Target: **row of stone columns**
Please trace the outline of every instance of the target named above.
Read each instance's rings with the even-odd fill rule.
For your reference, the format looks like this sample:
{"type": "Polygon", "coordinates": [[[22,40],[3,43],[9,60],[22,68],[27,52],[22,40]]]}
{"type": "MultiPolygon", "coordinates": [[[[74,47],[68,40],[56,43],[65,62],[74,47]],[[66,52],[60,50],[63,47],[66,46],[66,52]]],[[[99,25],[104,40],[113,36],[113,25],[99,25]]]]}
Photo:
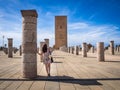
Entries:
{"type": "MultiPolygon", "coordinates": [[[[74,54],[79,55],[79,53],[81,50],[80,46],[74,46],[76,47],[71,46],[73,47],[69,47],[68,52],[74,54]]],[[[87,57],[87,45],[88,44],[84,43],[82,45],[82,55],[83,57],[87,57]]]]}
{"type": "MultiPolygon", "coordinates": [[[[74,54],[79,55],[79,52],[82,51],[82,53],[83,57],[87,57],[88,47],[87,48],[87,43],[83,43],[82,46],[82,48],[79,46],[72,47],[74,46],[70,47],[68,47],[68,52],[74,54]]],[[[94,53],[94,46],[91,47],[91,52],[94,53]]]]}
{"type": "MultiPolygon", "coordinates": [[[[99,42],[98,44],[97,42],[97,60],[100,61],[104,61],[104,43],[103,42],[99,42]]],[[[87,57],[87,45],[88,44],[84,43],[82,45],[82,55],[83,57],[87,57]]],[[[110,41],[110,52],[113,56],[114,54],[114,41],[110,41]]],[[[94,47],[91,47],[91,50],[93,54],[94,52],[94,47]]],[[[80,50],[76,49],[76,54],[77,56],[79,52],[78,51],[80,50]]]]}
{"type": "MultiPolygon", "coordinates": [[[[87,57],[87,54],[88,48],[86,43],[83,43],[82,46],[82,55],[83,57],[87,57]]],[[[77,45],[76,48],[72,47],[70,47],[69,51],[70,49],[69,53],[70,53],[72,49],[72,55],[74,53],[74,49],[77,56],[79,54],[79,50],[77,49],[79,49],[77,45]]],[[[110,41],[110,51],[111,55],[114,55],[114,41],[110,41]]],[[[91,52],[94,53],[94,49],[95,50],[93,45],[91,48],[91,52]]]]}
{"type": "MultiPolygon", "coordinates": [[[[100,61],[104,61],[104,43],[103,42],[99,42],[98,44],[97,42],[97,60],[100,61]]],[[[82,57],[87,57],[87,44],[84,42],[82,45],[82,57]]],[[[74,49],[74,47],[69,47],[69,49],[70,51],[68,52],[73,54],[74,51],[75,50],[75,54],[78,55],[79,53],[79,49],[77,45],[75,49],[74,49]]],[[[91,47],[91,50],[93,54],[94,52],[94,47],[91,47]]],[[[112,43],[112,45],[113,45],[113,44],[112,43]]],[[[112,49],[113,49],[113,48],[112,47],[112,49]]]]}

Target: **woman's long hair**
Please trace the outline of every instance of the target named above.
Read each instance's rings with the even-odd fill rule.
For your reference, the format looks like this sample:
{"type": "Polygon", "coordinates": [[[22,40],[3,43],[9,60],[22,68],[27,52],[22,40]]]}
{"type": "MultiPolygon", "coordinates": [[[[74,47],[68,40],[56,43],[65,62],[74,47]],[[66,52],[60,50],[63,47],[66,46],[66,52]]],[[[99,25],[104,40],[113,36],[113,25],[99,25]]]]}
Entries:
{"type": "Polygon", "coordinates": [[[44,53],[47,52],[47,44],[44,44],[42,48],[42,52],[44,53]]]}

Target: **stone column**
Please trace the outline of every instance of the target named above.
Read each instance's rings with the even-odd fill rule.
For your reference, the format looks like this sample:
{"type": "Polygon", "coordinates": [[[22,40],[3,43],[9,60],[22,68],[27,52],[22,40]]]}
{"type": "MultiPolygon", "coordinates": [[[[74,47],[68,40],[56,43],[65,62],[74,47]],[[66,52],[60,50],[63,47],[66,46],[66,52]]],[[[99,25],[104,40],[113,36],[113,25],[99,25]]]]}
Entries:
{"type": "Polygon", "coordinates": [[[12,38],[8,38],[8,57],[11,58],[13,57],[13,52],[12,54],[13,48],[13,39],[12,38]]]}
{"type": "Polygon", "coordinates": [[[72,54],[74,54],[74,47],[72,45],[71,49],[72,47],[72,54]]]}
{"type": "Polygon", "coordinates": [[[71,53],[71,47],[69,47],[69,53],[71,53]]]}
{"type": "Polygon", "coordinates": [[[119,45],[115,48],[117,48],[117,52],[119,52],[120,46],[119,45]]]}
{"type": "Polygon", "coordinates": [[[67,53],[69,53],[69,47],[67,47],[67,53]]]}
{"type": "Polygon", "coordinates": [[[22,54],[22,48],[20,44],[19,51],[21,57],[22,54]]]}
{"type": "Polygon", "coordinates": [[[37,50],[37,18],[38,16],[36,10],[21,10],[22,18],[22,69],[23,67],[22,72],[22,76],[26,78],[33,78],[37,76],[37,54],[36,56],[37,50]]]}
{"type": "Polygon", "coordinates": [[[71,46],[69,47],[70,49],[69,53],[71,53],[71,46]]]}
{"type": "Polygon", "coordinates": [[[70,47],[68,47],[68,53],[70,53],[70,47]]]}
{"type": "Polygon", "coordinates": [[[45,43],[46,42],[40,42],[40,52],[42,52],[42,48],[45,43]]]}
{"type": "Polygon", "coordinates": [[[81,46],[79,44],[78,49],[79,47],[79,53],[81,50],[81,46]]]}
{"type": "Polygon", "coordinates": [[[49,47],[49,39],[44,39],[46,44],[47,44],[47,47],[49,47]]]}
{"type": "Polygon", "coordinates": [[[114,55],[114,41],[110,41],[110,54],[113,55],[114,55]]]}
{"type": "Polygon", "coordinates": [[[115,47],[115,51],[117,51],[117,44],[115,47]]]}
{"type": "Polygon", "coordinates": [[[118,52],[118,46],[116,46],[116,52],[118,52]]]}
{"type": "Polygon", "coordinates": [[[84,43],[82,45],[82,55],[83,57],[87,57],[87,45],[88,44],[84,43]]]}
{"type": "Polygon", "coordinates": [[[86,44],[86,52],[90,51],[89,50],[87,43],[86,44]]]}
{"type": "Polygon", "coordinates": [[[3,50],[5,54],[8,54],[8,48],[4,47],[3,50]]]}
{"type": "Polygon", "coordinates": [[[94,53],[94,46],[91,47],[91,52],[94,53]]]}
{"type": "Polygon", "coordinates": [[[104,61],[104,42],[101,42],[97,43],[97,60],[100,61],[104,61]]]}
{"type": "Polygon", "coordinates": [[[76,55],[79,55],[79,48],[80,47],[76,46],[75,51],[76,51],[76,55]]]}
{"type": "Polygon", "coordinates": [[[120,46],[118,46],[118,52],[120,52],[120,46]]]}

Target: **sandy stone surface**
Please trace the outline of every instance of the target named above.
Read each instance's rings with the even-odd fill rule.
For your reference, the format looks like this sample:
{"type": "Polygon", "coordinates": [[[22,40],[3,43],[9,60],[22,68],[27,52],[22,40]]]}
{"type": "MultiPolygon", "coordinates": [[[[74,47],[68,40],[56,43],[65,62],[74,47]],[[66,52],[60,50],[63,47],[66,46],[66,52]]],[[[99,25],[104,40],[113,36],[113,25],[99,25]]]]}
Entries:
{"type": "Polygon", "coordinates": [[[13,58],[8,58],[7,55],[0,51],[0,90],[120,90],[120,53],[116,53],[115,51],[115,55],[110,55],[108,50],[105,53],[105,62],[98,62],[96,57],[96,53],[89,53],[88,51],[87,57],[82,57],[81,52],[79,52],[79,55],[72,54],[59,51],[55,51],[52,53],[54,61],[55,62],[51,64],[51,77],[47,77],[44,64],[40,62],[39,57],[39,55],[37,55],[37,72],[38,77],[33,79],[30,79],[22,78],[21,72],[22,68],[21,56],[19,54],[19,50],[15,55],[14,53],[13,58]]]}

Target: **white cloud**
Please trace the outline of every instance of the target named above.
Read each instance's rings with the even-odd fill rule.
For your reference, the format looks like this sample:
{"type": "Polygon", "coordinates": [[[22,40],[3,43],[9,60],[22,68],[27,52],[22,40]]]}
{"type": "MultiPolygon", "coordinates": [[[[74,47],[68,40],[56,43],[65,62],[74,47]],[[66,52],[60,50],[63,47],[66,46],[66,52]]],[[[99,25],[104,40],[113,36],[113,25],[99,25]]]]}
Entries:
{"type": "Polygon", "coordinates": [[[102,41],[106,43],[109,43],[110,40],[115,40],[115,43],[120,43],[120,37],[118,35],[120,32],[120,31],[118,31],[119,28],[115,26],[111,25],[93,25],[83,22],[79,22],[75,23],[70,23],[70,25],[67,25],[71,27],[68,27],[69,33],[68,38],[69,38],[68,42],[69,40],[69,45],[75,45],[80,44],[84,42],[90,43],[94,44],[100,41],[102,41]]]}
{"type": "MultiPolygon", "coordinates": [[[[115,42],[120,43],[120,31],[118,31],[119,28],[115,26],[111,25],[95,25],[84,22],[79,22],[69,23],[68,21],[68,37],[68,41],[69,45],[75,45],[83,43],[81,42],[95,43],[99,41],[109,42],[111,40],[115,40],[115,42]]],[[[39,7],[39,9],[37,10],[39,15],[38,18],[38,20],[37,41],[39,47],[39,42],[44,40],[45,38],[49,38],[50,40],[50,46],[53,46],[54,44],[55,37],[54,32],[54,16],[59,15],[66,15],[68,16],[68,20],[69,22],[69,19],[73,19],[71,17],[76,11],[77,10],[72,10],[72,11],[67,8],[55,7],[49,7],[51,8],[50,12],[49,10],[45,11],[41,11],[43,10],[39,7]],[[53,10],[55,11],[52,11],[53,10]]],[[[14,44],[15,46],[19,46],[21,44],[22,34],[22,19],[19,10],[19,13],[15,11],[13,11],[15,10],[10,8],[8,9],[9,13],[4,11],[0,9],[1,13],[0,11],[0,20],[3,22],[0,22],[0,36],[5,35],[6,39],[6,44],[7,42],[7,38],[9,37],[14,38],[14,44]],[[7,19],[2,17],[7,17],[7,19]]],[[[30,5],[26,7],[29,8],[29,7],[33,8],[38,8],[38,7],[33,5],[30,5]]],[[[95,15],[93,13],[89,19],[95,18],[94,17],[95,15]]],[[[2,42],[2,40],[0,40],[1,44],[2,42]]],[[[18,2],[13,2],[16,3],[20,3],[18,2]]]]}
{"type": "Polygon", "coordinates": [[[76,23],[72,23],[68,25],[68,29],[71,30],[76,30],[83,29],[88,27],[88,24],[82,22],[78,22],[76,23]]]}

